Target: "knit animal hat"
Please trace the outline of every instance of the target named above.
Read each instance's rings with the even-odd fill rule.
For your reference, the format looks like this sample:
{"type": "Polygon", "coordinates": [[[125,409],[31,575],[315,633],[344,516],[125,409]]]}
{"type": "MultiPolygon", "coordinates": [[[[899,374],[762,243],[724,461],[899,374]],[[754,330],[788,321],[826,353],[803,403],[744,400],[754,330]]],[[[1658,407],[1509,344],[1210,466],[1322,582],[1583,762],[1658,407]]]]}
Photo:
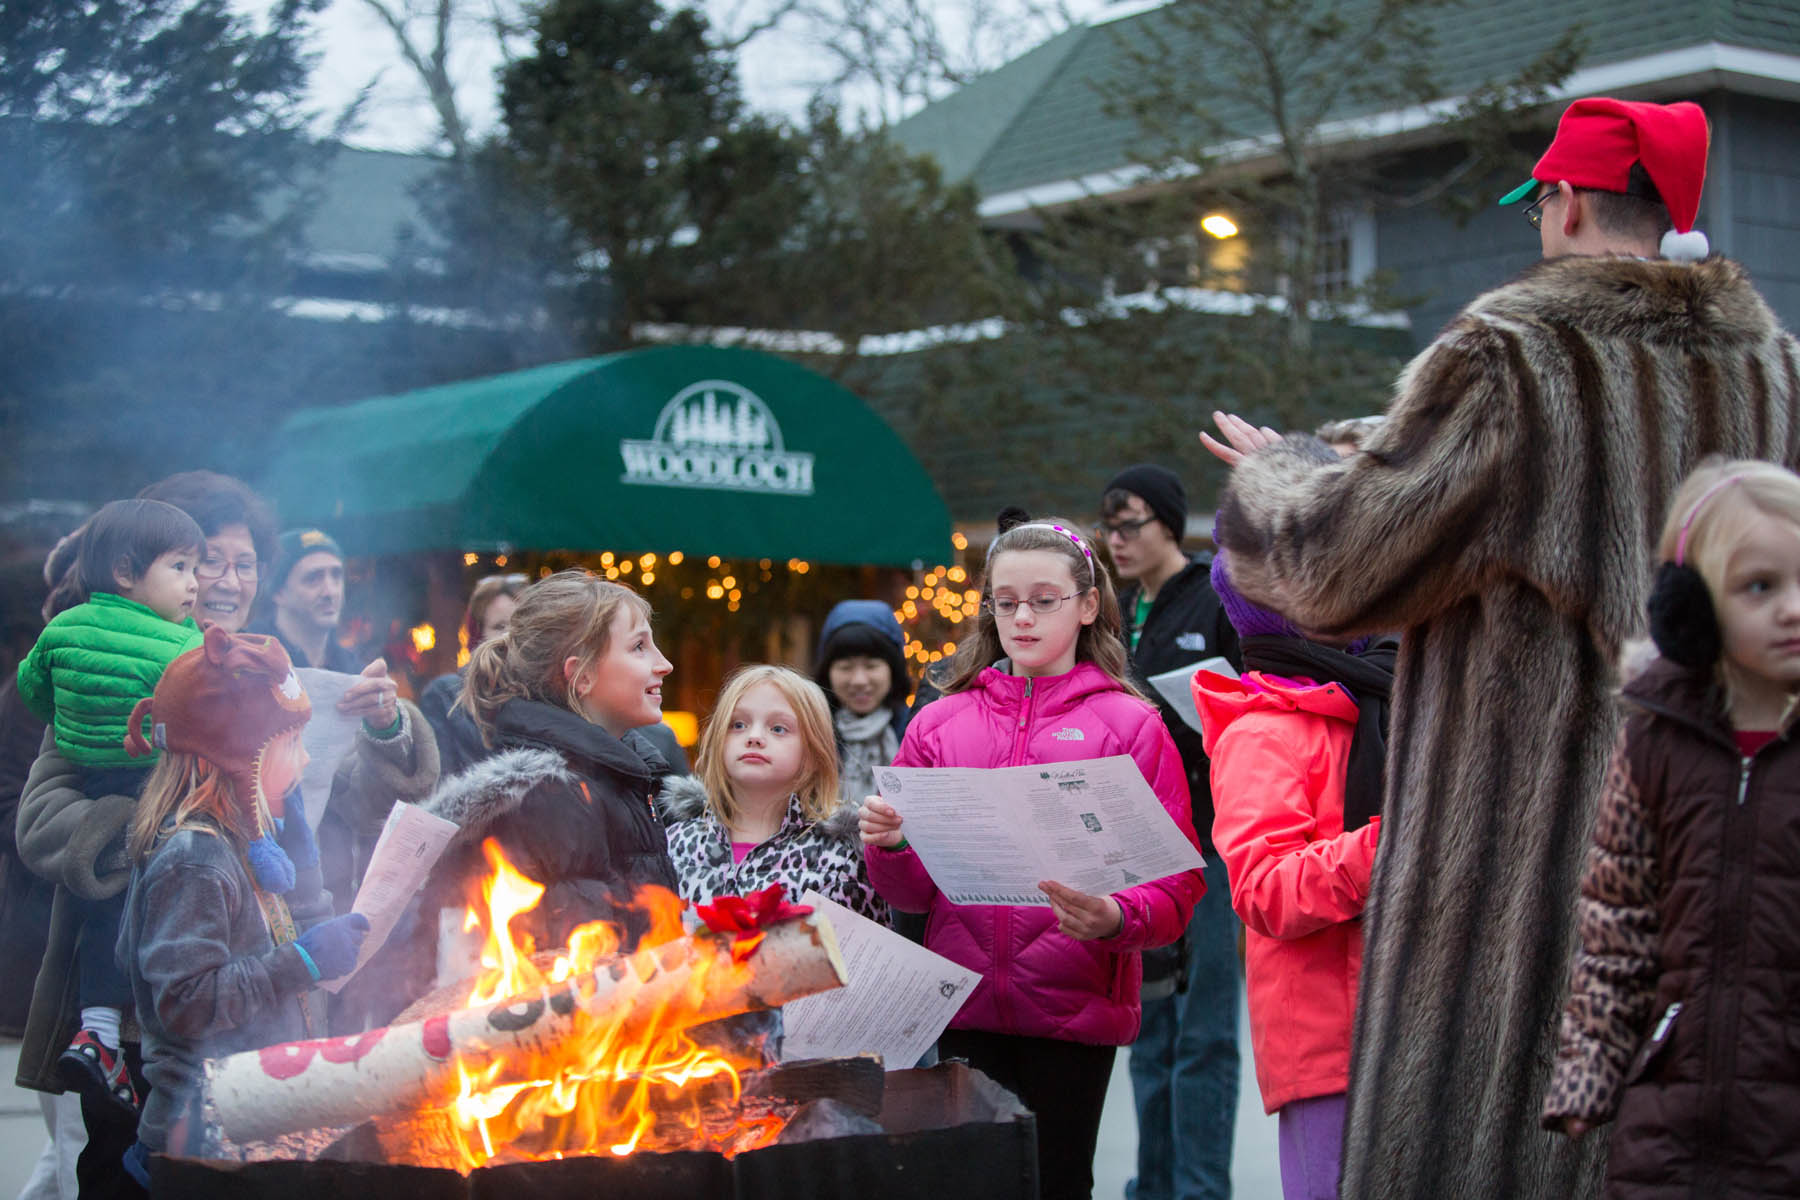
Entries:
{"type": "MultiPolygon", "coordinates": [[[[177,657],[164,672],[152,696],[139,701],[132,711],[124,744],[132,756],[145,756],[159,749],[195,755],[213,764],[230,779],[252,830],[262,826],[258,814],[270,809],[270,798],[261,796],[261,758],[269,743],[284,733],[303,727],[310,717],[311,705],[280,642],[272,636],[227,632],[217,625],[207,627],[202,645],[177,657]],[[146,717],[153,721],[149,740],[142,733],[146,717]]],[[[283,798],[273,797],[276,808],[283,798]]]]}

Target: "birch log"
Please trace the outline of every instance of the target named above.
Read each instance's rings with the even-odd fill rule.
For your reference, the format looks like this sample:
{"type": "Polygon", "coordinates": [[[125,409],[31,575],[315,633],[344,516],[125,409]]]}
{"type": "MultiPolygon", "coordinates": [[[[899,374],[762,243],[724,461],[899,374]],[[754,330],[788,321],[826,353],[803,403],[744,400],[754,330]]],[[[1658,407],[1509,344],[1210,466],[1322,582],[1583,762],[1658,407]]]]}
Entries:
{"type": "Polygon", "coordinates": [[[527,995],[351,1036],[278,1045],[206,1062],[203,1102],[208,1121],[233,1142],[242,1143],[318,1127],[355,1124],[376,1116],[442,1107],[459,1096],[463,1071],[497,1086],[538,1079],[539,1062],[572,1032],[598,1022],[617,1027],[616,1038],[629,1044],[655,1029],[685,1028],[745,1012],[777,1007],[788,1001],[844,985],[848,977],[831,926],[821,913],[774,925],[745,962],[733,962],[731,938],[704,932],[604,962],[592,971],[527,995]]]}

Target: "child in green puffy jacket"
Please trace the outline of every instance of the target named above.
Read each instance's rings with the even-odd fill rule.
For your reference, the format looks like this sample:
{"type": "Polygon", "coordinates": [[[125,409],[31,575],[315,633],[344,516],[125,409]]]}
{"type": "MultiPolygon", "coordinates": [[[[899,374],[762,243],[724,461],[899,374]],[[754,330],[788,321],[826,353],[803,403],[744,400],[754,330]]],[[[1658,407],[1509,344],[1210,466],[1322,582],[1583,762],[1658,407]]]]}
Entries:
{"type": "MultiPolygon", "coordinates": [[[[159,501],[136,499],[108,503],[84,527],[76,569],[87,600],[54,616],[18,669],[18,694],[30,710],[51,725],[57,748],[84,772],[87,795],[138,795],[152,764],[126,753],[130,713],[139,701],[151,696],[168,663],[202,641],[193,614],[197,593],[195,570],[205,544],[200,527],[183,510],[159,501]]],[[[81,926],[76,949],[82,1026],[58,1063],[65,1083],[136,1109],[136,1097],[118,1052],[121,1011],[130,998],[128,983],[113,960],[124,896],[81,903],[81,926]]]]}

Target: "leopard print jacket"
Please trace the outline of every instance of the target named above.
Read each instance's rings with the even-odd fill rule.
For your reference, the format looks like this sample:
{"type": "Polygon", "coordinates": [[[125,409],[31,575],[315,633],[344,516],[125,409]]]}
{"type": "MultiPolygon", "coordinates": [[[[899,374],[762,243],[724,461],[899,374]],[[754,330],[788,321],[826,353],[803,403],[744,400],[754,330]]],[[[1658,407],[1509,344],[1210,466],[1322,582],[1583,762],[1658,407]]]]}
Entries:
{"type": "Polygon", "coordinates": [[[857,808],[844,804],[822,821],[808,821],[797,797],[791,798],[782,825],[773,837],[753,848],[740,863],[734,863],[728,829],[708,810],[704,785],[696,776],[678,776],[667,779],[658,800],[666,823],[669,854],[674,863],[683,899],[705,903],[722,894],[744,895],[779,881],[794,900],[812,890],[864,916],[891,927],[890,912],[869,881],[857,831],[857,808]]]}
{"type": "Polygon", "coordinates": [[[1628,725],[1616,742],[1599,805],[1593,841],[1587,852],[1576,915],[1578,944],[1572,969],[1570,995],[1561,1018],[1557,1057],[1540,1121],[1548,1129],[1567,1117],[1595,1124],[1611,1119],[1617,1112],[1626,1076],[1649,1025],[1659,972],[1660,878],[1653,821],[1632,774],[1628,725]]]}

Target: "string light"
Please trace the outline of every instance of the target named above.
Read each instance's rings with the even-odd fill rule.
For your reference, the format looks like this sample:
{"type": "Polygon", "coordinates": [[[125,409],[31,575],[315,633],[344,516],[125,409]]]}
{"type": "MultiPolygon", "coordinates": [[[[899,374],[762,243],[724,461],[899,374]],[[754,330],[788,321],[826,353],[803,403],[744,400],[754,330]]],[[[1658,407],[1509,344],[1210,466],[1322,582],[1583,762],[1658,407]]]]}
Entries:
{"type": "Polygon", "coordinates": [[[667,559],[670,566],[679,566],[685,560],[685,555],[680,550],[669,552],[667,559]]]}

